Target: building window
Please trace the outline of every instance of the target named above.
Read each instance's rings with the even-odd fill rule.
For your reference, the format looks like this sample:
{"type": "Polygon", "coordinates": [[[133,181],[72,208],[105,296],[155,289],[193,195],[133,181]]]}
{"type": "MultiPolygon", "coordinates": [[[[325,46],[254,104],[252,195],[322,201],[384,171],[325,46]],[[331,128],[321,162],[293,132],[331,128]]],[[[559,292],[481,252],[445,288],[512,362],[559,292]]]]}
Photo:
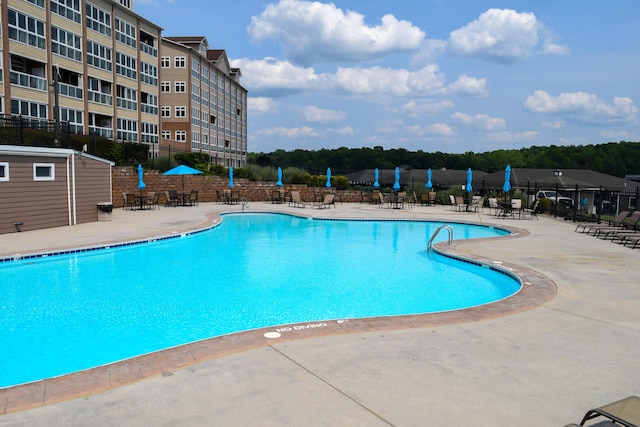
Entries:
{"type": "Polygon", "coordinates": [[[103,45],[87,40],[87,63],[95,67],[108,71],[112,71],[112,56],[111,49],[103,45]]]}
{"type": "Polygon", "coordinates": [[[20,115],[28,117],[34,118],[47,119],[47,104],[41,104],[24,100],[11,99],[11,114],[16,115],[20,115]]]}
{"type": "Polygon", "coordinates": [[[81,22],[80,7],[80,0],[50,0],[50,8],[52,12],[64,17],[75,22],[79,23],[81,22]]]}
{"type": "Polygon", "coordinates": [[[134,111],[137,111],[137,92],[135,89],[117,84],[116,89],[116,93],[117,105],[118,107],[134,111]]]}
{"type": "Polygon", "coordinates": [[[171,82],[169,81],[165,81],[161,82],[161,92],[166,93],[170,93],[171,91],[171,82]]]}
{"type": "Polygon", "coordinates": [[[170,57],[166,56],[162,56],[164,57],[161,57],[161,68],[170,68],[170,57]]]}
{"type": "Polygon", "coordinates": [[[181,142],[186,142],[186,131],[182,130],[177,130],[175,134],[176,136],[176,141],[181,142]]]}
{"type": "Polygon", "coordinates": [[[157,67],[151,64],[147,63],[143,61],[140,61],[140,81],[148,84],[157,88],[158,84],[158,71],[157,67]]]}
{"type": "Polygon", "coordinates": [[[163,106],[161,110],[161,114],[163,118],[170,118],[171,116],[171,107],[169,106],[163,106]]]}
{"type": "Polygon", "coordinates": [[[91,4],[87,3],[86,8],[86,23],[87,27],[106,36],[110,38],[111,36],[111,14],[91,4]]]}
{"type": "Polygon", "coordinates": [[[45,26],[44,22],[32,17],[10,9],[8,11],[8,24],[9,38],[42,49],[46,49],[45,34],[45,26]]]}
{"type": "Polygon", "coordinates": [[[174,58],[174,67],[177,68],[186,68],[186,57],[182,56],[178,56],[174,58]]]}
{"type": "Polygon", "coordinates": [[[9,163],[7,162],[0,162],[0,181],[9,181],[9,163]]]}
{"type": "Polygon", "coordinates": [[[171,138],[171,131],[165,130],[163,130],[162,133],[162,138],[166,140],[170,140],[171,138]]]}
{"type": "Polygon", "coordinates": [[[635,196],[631,196],[630,198],[629,196],[629,209],[631,209],[636,210],[637,204],[637,199],[635,196]]]}
{"type": "Polygon", "coordinates": [[[175,109],[175,117],[186,117],[186,107],[184,106],[176,106],[175,109]]]}
{"type": "Polygon", "coordinates": [[[68,31],[52,26],[51,29],[51,42],[52,52],[64,57],[66,57],[78,61],[82,61],[82,41],[80,36],[68,31]]]}
{"type": "Polygon", "coordinates": [[[136,142],[138,141],[137,128],[137,121],[118,118],[117,121],[117,139],[124,141],[131,141],[136,142]]]}
{"type": "Polygon", "coordinates": [[[120,18],[115,18],[115,36],[116,40],[126,45],[136,48],[136,34],[135,27],[131,24],[124,20],[120,18]]]}
{"type": "Polygon", "coordinates": [[[68,122],[70,131],[73,133],[82,134],[84,130],[83,123],[83,112],[81,111],[60,107],[60,120],[64,122],[68,122]]]}
{"type": "Polygon", "coordinates": [[[130,56],[116,51],[116,73],[125,77],[135,80],[137,79],[137,60],[130,56]]]}
{"type": "Polygon", "coordinates": [[[34,181],[55,181],[55,164],[47,163],[33,163],[33,175],[34,181]]]}
{"type": "Polygon", "coordinates": [[[174,87],[175,85],[175,92],[178,93],[185,93],[186,91],[186,82],[184,81],[176,81],[174,87]]]}

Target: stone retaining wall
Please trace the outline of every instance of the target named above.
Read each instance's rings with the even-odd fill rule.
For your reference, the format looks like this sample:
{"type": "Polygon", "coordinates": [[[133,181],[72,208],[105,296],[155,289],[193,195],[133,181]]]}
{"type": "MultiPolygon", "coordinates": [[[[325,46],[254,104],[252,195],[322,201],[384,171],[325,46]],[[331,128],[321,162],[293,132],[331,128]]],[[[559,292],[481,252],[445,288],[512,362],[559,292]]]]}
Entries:
{"type": "MultiPolygon", "coordinates": [[[[148,194],[152,192],[161,192],[160,203],[165,204],[164,190],[175,190],[183,193],[183,179],[184,181],[184,191],[189,192],[193,189],[198,189],[198,198],[200,202],[219,202],[218,196],[228,189],[228,178],[198,175],[166,176],[157,171],[153,170],[145,172],[143,180],[146,186],[142,194],[148,194]]],[[[122,207],[124,203],[123,193],[139,193],[137,169],[132,167],[114,167],[112,177],[112,198],[114,207],[122,207]]],[[[269,193],[277,188],[275,183],[259,182],[253,182],[246,179],[234,179],[234,190],[240,191],[241,196],[246,197],[248,201],[265,201],[270,200],[269,193]]],[[[304,185],[285,185],[281,188],[286,192],[299,191],[303,202],[313,202],[325,192],[326,188],[315,188],[304,185]]],[[[330,189],[336,194],[339,201],[359,203],[363,201],[362,191],[330,189]]]]}

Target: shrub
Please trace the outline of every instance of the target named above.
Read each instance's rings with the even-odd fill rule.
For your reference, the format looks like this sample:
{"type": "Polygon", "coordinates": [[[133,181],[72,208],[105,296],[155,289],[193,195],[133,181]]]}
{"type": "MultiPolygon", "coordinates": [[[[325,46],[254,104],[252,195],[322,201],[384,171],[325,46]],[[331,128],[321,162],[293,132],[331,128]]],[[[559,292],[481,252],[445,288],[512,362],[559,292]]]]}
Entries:
{"type": "Polygon", "coordinates": [[[548,213],[551,211],[551,207],[552,203],[550,199],[546,198],[544,198],[539,200],[538,206],[537,208],[538,212],[543,213],[548,213]]]}

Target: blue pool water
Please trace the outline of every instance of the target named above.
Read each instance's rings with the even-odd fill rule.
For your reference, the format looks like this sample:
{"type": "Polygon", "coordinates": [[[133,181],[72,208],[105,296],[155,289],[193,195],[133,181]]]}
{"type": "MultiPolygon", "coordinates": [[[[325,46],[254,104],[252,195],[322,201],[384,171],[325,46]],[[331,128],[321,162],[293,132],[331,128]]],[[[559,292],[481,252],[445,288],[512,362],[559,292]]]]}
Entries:
{"type": "MultiPolygon", "coordinates": [[[[412,314],[450,310],[482,304],[504,298],[516,292],[521,284],[513,278],[490,269],[426,252],[427,242],[440,223],[401,221],[354,221],[316,220],[276,214],[226,214],[221,224],[210,230],[184,237],[119,248],[6,262],[0,264],[0,388],[60,375],[202,339],[255,328],[312,321],[412,314]]],[[[455,239],[497,236],[507,232],[488,227],[451,224],[455,239]]],[[[437,240],[446,239],[448,233],[442,232],[437,240]]]]}

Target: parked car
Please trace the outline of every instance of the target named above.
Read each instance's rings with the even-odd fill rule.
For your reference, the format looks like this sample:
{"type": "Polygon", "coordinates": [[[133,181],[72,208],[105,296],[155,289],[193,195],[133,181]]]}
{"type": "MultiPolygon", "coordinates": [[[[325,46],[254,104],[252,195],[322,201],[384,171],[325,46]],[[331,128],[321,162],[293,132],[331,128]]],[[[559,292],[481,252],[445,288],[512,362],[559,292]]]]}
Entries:
{"type": "Polygon", "coordinates": [[[557,195],[555,190],[539,190],[536,195],[536,200],[540,200],[546,198],[550,200],[552,205],[555,205],[557,199],[559,209],[560,208],[569,210],[573,205],[573,199],[568,197],[564,196],[558,192],[557,195]]]}

